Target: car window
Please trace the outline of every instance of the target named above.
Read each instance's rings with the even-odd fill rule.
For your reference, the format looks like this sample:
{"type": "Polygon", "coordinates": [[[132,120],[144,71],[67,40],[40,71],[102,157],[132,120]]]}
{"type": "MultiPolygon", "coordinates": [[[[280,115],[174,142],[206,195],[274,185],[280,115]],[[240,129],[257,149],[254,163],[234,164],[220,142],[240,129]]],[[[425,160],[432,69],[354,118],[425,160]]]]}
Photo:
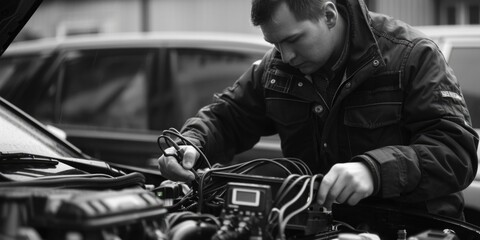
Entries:
{"type": "Polygon", "coordinates": [[[212,101],[214,93],[218,93],[222,91],[233,84],[236,79],[241,76],[242,73],[246,71],[251,64],[262,57],[262,53],[253,53],[203,49],[175,49],[171,55],[173,81],[179,91],[178,96],[182,104],[182,122],[188,118],[194,116],[199,109],[212,101]]]}
{"type": "Polygon", "coordinates": [[[449,63],[454,70],[460,84],[468,107],[472,118],[473,126],[480,129],[480,71],[478,67],[480,59],[480,47],[453,47],[451,51],[449,59],[449,63]]]}
{"type": "Polygon", "coordinates": [[[58,79],[57,86],[51,86],[62,91],[50,90],[51,94],[47,94],[37,111],[36,116],[51,116],[47,111],[52,111],[51,102],[57,102],[51,98],[58,98],[60,103],[59,111],[56,115],[56,122],[63,124],[70,124],[85,127],[127,129],[147,129],[148,125],[147,102],[147,73],[151,56],[147,51],[127,51],[123,50],[119,53],[114,51],[90,50],[86,51],[73,51],[66,53],[62,68],[57,75],[58,79]]]}
{"type": "Polygon", "coordinates": [[[25,81],[32,78],[33,73],[35,73],[42,62],[39,56],[24,55],[26,56],[8,57],[4,57],[0,59],[0,89],[5,89],[9,92],[0,91],[3,97],[9,98],[11,97],[6,95],[13,94],[14,90],[17,91],[17,86],[21,85],[25,81]]]}

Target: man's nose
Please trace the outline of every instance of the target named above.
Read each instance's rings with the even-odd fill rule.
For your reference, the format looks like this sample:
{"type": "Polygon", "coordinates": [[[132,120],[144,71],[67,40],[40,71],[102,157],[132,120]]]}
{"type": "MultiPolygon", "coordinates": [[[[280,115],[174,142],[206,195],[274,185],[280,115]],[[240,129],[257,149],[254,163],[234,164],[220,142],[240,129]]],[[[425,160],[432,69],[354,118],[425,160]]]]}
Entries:
{"type": "Polygon", "coordinates": [[[295,55],[294,51],[289,47],[285,45],[280,45],[279,47],[282,59],[283,62],[289,64],[290,64],[293,59],[294,59],[295,55]]]}

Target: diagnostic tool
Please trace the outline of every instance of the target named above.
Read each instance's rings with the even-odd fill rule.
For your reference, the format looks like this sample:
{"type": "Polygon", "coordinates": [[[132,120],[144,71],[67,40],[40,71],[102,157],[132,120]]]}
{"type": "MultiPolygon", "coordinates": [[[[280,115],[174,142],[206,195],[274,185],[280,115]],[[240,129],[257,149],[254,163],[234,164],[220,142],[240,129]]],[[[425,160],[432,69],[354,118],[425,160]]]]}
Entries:
{"type": "Polygon", "coordinates": [[[247,212],[259,214],[263,215],[269,212],[271,207],[272,201],[272,196],[270,186],[266,185],[244,183],[232,182],[227,183],[227,192],[225,204],[225,210],[232,210],[242,212],[247,212]]]}
{"type": "Polygon", "coordinates": [[[224,196],[224,208],[219,219],[223,219],[221,228],[212,239],[270,239],[263,230],[266,226],[268,214],[271,210],[272,206],[272,193],[269,185],[235,182],[228,182],[226,186],[226,193],[224,196]]]}

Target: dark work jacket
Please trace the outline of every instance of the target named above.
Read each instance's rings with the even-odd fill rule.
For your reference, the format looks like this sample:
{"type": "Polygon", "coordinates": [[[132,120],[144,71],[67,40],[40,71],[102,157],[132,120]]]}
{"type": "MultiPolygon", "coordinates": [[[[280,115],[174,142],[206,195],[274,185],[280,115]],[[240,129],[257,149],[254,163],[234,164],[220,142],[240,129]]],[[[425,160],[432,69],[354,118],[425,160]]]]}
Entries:
{"type": "Polygon", "coordinates": [[[326,103],[316,91],[312,83],[297,70],[290,67],[282,62],[278,51],[273,49],[260,61],[255,63],[228,89],[218,95],[214,103],[201,109],[197,115],[187,121],[182,129],[183,134],[203,148],[210,161],[219,162],[250,148],[264,135],[280,134],[283,156],[299,158],[306,162],[315,173],[326,173],[335,163],[368,160],[375,178],[379,180],[373,199],[404,207],[457,218],[463,218],[463,198],[460,191],[468,186],[474,178],[477,167],[477,156],[478,136],[472,128],[469,114],[457,80],[435,43],[403,22],[367,10],[362,0],[338,0],[336,4],[342,4],[348,13],[350,25],[350,44],[346,75],[335,94],[333,105],[326,103]]]}

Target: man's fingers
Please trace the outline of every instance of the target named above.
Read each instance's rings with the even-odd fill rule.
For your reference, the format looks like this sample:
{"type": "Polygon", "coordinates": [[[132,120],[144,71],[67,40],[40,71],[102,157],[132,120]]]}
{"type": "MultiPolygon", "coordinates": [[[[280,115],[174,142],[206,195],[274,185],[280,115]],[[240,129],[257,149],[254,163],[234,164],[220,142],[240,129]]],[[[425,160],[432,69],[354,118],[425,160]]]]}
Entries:
{"type": "MultiPolygon", "coordinates": [[[[180,164],[176,158],[172,156],[166,156],[162,155],[158,161],[158,165],[160,172],[162,176],[168,179],[175,181],[192,181],[196,178],[193,173],[180,164]]],[[[164,150],[166,154],[173,154],[177,151],[173,148],[168,148],[164,150]]],[[[191,162],[196,160],[194,159],[189,161],[191,162]]],[[[186,153],[189,151],[185,151],[186,153]]]]}
{"type": "Polygon", "coordinates": [[[168,157],[165,165],[167,170],[170,173],[168,174],[171,178],[169,179],[171,180],[177,181],[194,180],[194,175],[190,171],[185,169],[180,163],[178,163],[177,159],[173,157],[168,157]]]}
{"type": "Polygon", "coordinates": [[[348,197],[347,204],[351,205],[355,205],[361,200],[366,197],[365,194],[358,192],[353,193],[349,198],[348,197]]]}
{"type": "Polygon", "coordinates": [[[353,193],[352,188],[348,186],[345,186],[342,190],[342,191],[337,194],[333,193],[332,194],[332,198],[334,198],[334,201],[341,204],[344,203],[349,200],[353,193]]]}
{"type": "Polygon", "coordinates": [[[365,176],[368,170],[359,167],[358,163],[348,163],[346,164],[340,164],[334,165],[330,171],[325,175],[320,185],[320,188],[317,195],[317,203],[324,206],[325,208],[329,209],[333,203],[346,203],[350,205],[354,205],[364,198],[368,197],[371,193],[373,191],[370,183],[365,176]]]}
{"type": "Polygon", "coordinates": [[[325,175],[321,182],[318,193],[317,194],[317,203],[327,208],[328,209],[330,209],[332,202],[332,200],[328,196],[330,192],[332,187],[334,186],[336,179],[336,174],[333,174],[329,172],[329,173],[325,175]]]}
{"type": "Polygon", "coordinates": [[[183,156],[182,164],[185,169],[192,169],[196,161],[199,156],[199,154],[196,150],[196,149],[191,146],[182,146],[183,156]]]}

